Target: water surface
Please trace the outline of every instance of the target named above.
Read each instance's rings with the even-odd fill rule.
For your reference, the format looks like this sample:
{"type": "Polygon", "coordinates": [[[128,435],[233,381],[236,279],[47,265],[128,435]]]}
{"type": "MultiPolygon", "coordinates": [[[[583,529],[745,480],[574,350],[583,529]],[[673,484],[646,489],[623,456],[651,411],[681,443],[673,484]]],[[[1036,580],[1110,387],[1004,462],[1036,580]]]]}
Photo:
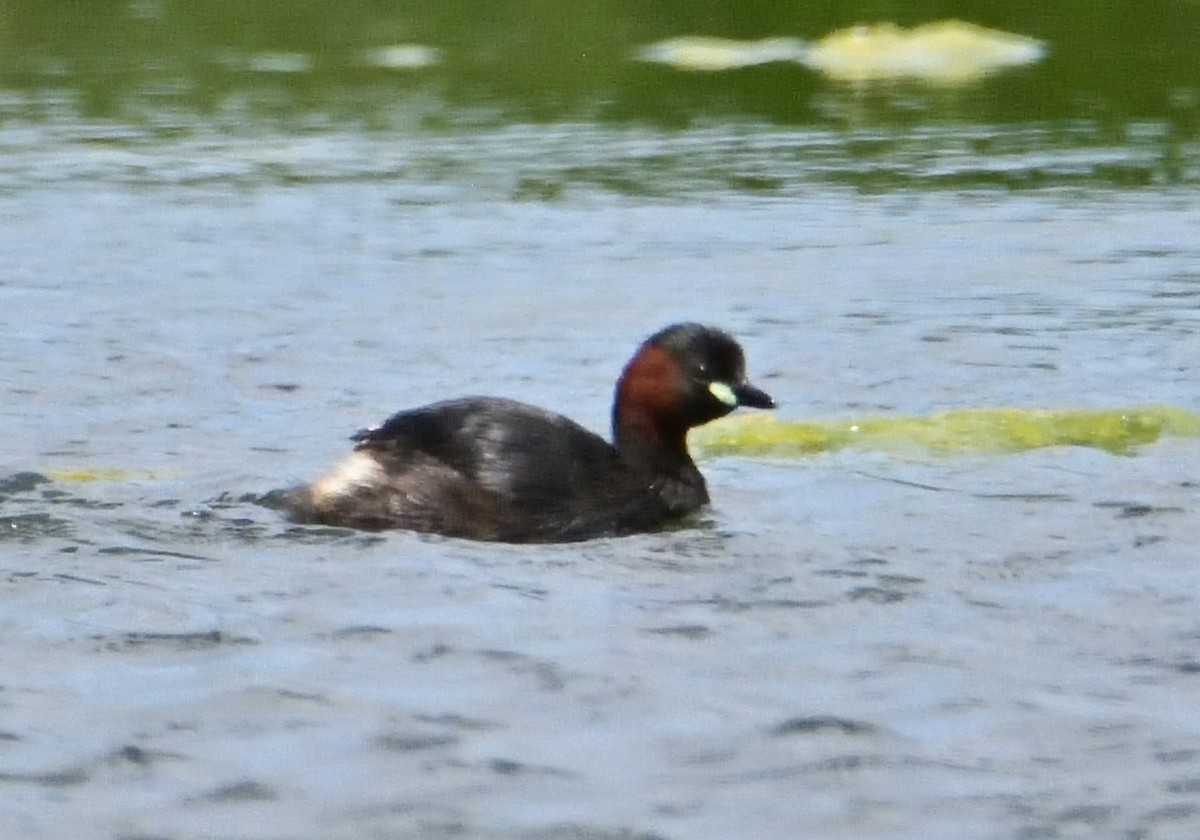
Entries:
{"type": "MultiPolygon", "coordinates": [[[[111,19],[120,67],[167,67],[188,84],[163,88],[86,62],[95,38],[48,37],[34,4],[10,4],[10,28],[30,63],[9,69],[0,145],[0,434],[0,628],[0,827],[20,837],[207,838],[511,837],[572,838],[1195,836],[1200,830],[1196,535],[1199,460],[1194,437],[1167,437],[1122,454],[1068,445],[1021,452],[842,449],[795,458],[705,457],[714,506],[671,532],[566,546],[519,547],[292,526],[253,499],[318,473],[347,449],[346,435],[402,407],[460,393],[498,393],[558,409],[603,432],[614,378],[640,339],[668,322],[692,318],[721,325],[744,340],[752,374],[792,420],[919,416],[962,408],[1058,409],[1166,405],[1194,412],[1200,293],[1195,138],[1187,136],[1189,69],[1122,81],[1106,67],[1079,78],[1048,65],[968,91],[844,91],[807,78],[802,108],[754,109],[790,77],[780,67],[706,82],[623,61],[635,45],[689,30],[748,39],[773,34],[713,14],[622,33],[597,12],[570,30],[611,33],[604,87],[565,74],[544,98],[488,69],[515,49],[500,23],[487,72],[452,59],[405,83],[323,69],[200,72],[221,42],[245,53],[325,54],[295,32],[336,31],[302,3],[301,23],[258,41],[192,22],[176,52],[154,38],[188,6],[233,14],[216,4],[140,4],[111,19]],[[650,119],[665,100],[687,119],[650,119]]],[[[1014,14],[988,23],[1049,40],[1055,60],[1079,67],[1051,20],[1014,14]]],[[[452,52],[454,21],[386,34],[452,52]]],[[[1193,4],[1172,4],[1171,31],[1187,34],[1193,4]]],[[[1105,21],[1101,44],[1140,34],[1105,21]]],[[[849,22],[830,13],[806,38],[849,22]]]]}

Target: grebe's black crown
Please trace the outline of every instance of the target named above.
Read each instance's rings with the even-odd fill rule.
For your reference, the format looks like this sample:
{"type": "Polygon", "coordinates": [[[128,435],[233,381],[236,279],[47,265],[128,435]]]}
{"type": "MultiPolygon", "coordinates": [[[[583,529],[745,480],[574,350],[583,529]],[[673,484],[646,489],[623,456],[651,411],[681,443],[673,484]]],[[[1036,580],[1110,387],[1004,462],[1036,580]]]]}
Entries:
{"type": "Polygon", "coordinates": [[[777,406],[771,396],[748,383],[746,375],[744,354],[740,345],[731,335],[717,328],[691,322],[686,322],[669,326],[652,335],[645,343],[666,351],[679,365],[684,376],[701,387],[704,402],[712,398],[723,405],[706,413],[709,419],[731,411],[736,407],[773,408],[777,406]]]}
{"type": "Polygon", "coordinates": [[[646,343],[667,351],[684,369],[686,373],[700,373],[707,379],[735,383],[745,379],[745,364],[743,351],[735,339],[722,330],[697,323],[688,322],[671,325],[652,335],[646,343]],[[688,368],[703,368],[697,371],[688,368]]]}

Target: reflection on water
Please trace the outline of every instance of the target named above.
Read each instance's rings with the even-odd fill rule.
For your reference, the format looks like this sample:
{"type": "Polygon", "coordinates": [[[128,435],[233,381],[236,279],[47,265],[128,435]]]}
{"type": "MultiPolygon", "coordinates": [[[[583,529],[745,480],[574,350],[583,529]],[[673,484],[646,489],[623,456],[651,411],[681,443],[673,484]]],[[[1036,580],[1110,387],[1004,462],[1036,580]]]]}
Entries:
{"type": "Polygon", "coordinates": [[[1055,147],[1140,146],[1149,131],[1175,157],[1165,174],[1168,181],[1194,179],[1200,88],[1200,66],[1190,58],[1200,24],[1200,7],[1168,0],[1102,9],[1079,2],[1042,10],[981,8],[975,20],[963,6],[962,17],[989,29],[939,22],[945,10],[936,4],[907,4],[899,23],[864,27],[837,4],[795,15],[790,7],[763,6],[744,18],[718,6],[672,3],[635,20],[617,10],[589,3],[565,13],[537,0],[508,2],[503,13],[475,3],[337,4],[162,0],[96,3],[77,9],[35,0],[7,0],[0,35],[0,114],[9,120],[107,119],[167,136],[211,128],[242,132],[262,127],[304,132],[351,125],[381,132],[566,121],[677,127],[731,119],[829,129],[929,125],[1038,127],[1055,147]],[[797,52],[820,73],[796,64],[745,68],[740,72],[696,77],[632,60],[640,48],[688,35],[725,39],[712,44],[759,44],[771,57],[797,52]],[[979,43],[965,50],[974,65],[1025,63],[1049,47],[1046,60],[953,95],[902,84],[859,90],[823,79],[923,75],[961,60],[963,38],[979,43]]]}
{"type": "MultiPolygon", "coordinates": [[[[1157,1],[1098,11],[1092,3],[1002,14],[988,8],[971,24],[943,21],[937,4],[908,4],[899,25],[856,26],[839,7],[807,9],[802,19],[775,7],[757,9],[752,17],[728,16],[726,9],[672,3],[633,21],[625,14],[589,3],[567,14],[538,0],[506,3],[506,13],[429,1],[394,7],[362,2],[326,7],[310,3],[228,3],[227,0],[91,3],[65,17],[62,4],[8,0],[0,28],[0,116],[6,150],[41,149],[48,140],[78,143],[86,158],[167,145],[170,157],[206,158],[207,137],[270,137],[275,131],[295,142],[360,131],[379,139],[370,155],[423,157],[423,148],[468,145],[479,130],[501,133],[517,125],[573,126],[552,130],[586,153],[591,131],[607,139],[605,168],[573,163],[566,174],[534,176],[516,188],[526,198],[556,198],[582,165],[587,179],[614,184],[619,191],[670,192],[674,179],[714,171],[717,179],[736,189],[769,190],[791,180],[793,171],[823,173],[861,189],[998,186],[1007,188],[1101,185],[1129,188],[1200,181],[1200,65],[1190,59],[1200,23],[1197,4],[1157,1]],[[1027,65],[968,88],[907,84],[904,78],[971,74],[1014,63],[1027,65]],[[702,44],[710,66],[741,66],[735,73],[688,74],[635,59],[650,53],[676,65],[702,44]],[[628,131],[664,148],[650,152],[652,166],[624,167],[625,155],[610,141],[628,131]],[[694,149],[717,124],[726,132],[730,121],[747,127],[742,149],[712,148],[698,160],[694,149]],[[754,162],[746,147],[779,149],[754,168],[766,171],[726,174],[732,160],[754,162]],[[895,80],[872,86],[826,80],[823,74],[851,82],[885,77],[895,80]]],[[[488,133],[481,142],[492,148],[498,143],[527,165],[546,150],[488,133]]],[[[392,161],[392,173],[406,178],[409,167],[392,161]]],[[[449,152],[446,170],[464,165],[449,152]]]]}
{"type": "MultiPolygon", "coordinates": [[[[205,131],[167,138],[151,130],[90,124],[65,126],[15,125],[0,129],[7,153],[0,161],[0,184],[14,189],[61,182],[99,181],[133,186],[307,184],[369,180],[396,184],[410,192],[410,201],[423,202],[442,191],[464,189],[521,201],[555,201],[595,191],[657,199],[725,193],[784,198],[802,196],[815,185],[840,186],[867,192],[985,190],[1032,191],[1088,187],[1131,189],[1168,186],[1200,174],[1200,156],[1178,146],[1170,136],[1149,128],[1117,144],[1087,126],[1064,128],[929,127],[912,130],[807,131],[746,124],[731,128],[714,126],[676,131],[583,124],[510,126],[466,131],[379,135],[330,129],[314,132],[237,136],[205,131]]],[[[821,105],[831,111],[856,111],[853,100],[830,96],[821,105]]]]}

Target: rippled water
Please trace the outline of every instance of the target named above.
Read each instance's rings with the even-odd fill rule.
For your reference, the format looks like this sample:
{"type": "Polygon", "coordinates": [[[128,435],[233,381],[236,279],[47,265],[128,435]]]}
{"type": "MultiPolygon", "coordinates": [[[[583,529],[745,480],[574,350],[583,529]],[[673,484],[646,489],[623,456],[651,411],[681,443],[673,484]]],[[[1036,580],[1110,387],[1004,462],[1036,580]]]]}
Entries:
{"type": "MultiPolygon", "coordinates": [[[[0,175],[0,361],[5,399],[0,407],[0,563],[5,643],[0,654],[0,827],[21,837],[218,838],[509,837],[574,838],[1196,836],[1200,831],[1199,624],[1195,554],[1200,463],[1194,438],[1168,438],[1124,456],[1065,446],[1015,454],[843,451],[794,460],[706,459],[713,508],[672,533],[567,546],[516,547],[290,526],[253,497],[314,475],[347,449],[346,435],[398,408],[458,393],[497,393],[553,407],[603,431],[614,377],[638,341],[664,323],[687,318],[720,324],[744,339],[752,373],[793,419],[924,413],[955,408],[1171,405],[1194,411],[1200,316],[1200,202],[1192,192],[1059,185],[1033,191],[938,181],[942,172],[1002,171],[992,160],[911,145],[880,154],[902,182],[886,191],[854,189],[854,160],[818,133],[714,128],[671,134],[567,126],[512,128],[406,141],[333,133],[147,140],[94,127],[8,126],[0,175]]],[[[1045,146],[1021,151],[1024,173],[1067,165],[1045,146]]]]}

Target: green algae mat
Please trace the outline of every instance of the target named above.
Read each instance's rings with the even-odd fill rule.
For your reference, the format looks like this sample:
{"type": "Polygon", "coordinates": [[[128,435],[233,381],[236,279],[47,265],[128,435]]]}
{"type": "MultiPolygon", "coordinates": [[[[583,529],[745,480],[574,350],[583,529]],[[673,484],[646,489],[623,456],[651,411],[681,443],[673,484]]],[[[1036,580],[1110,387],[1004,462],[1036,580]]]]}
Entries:
{"type": "Polygon", "coordinates": [[[977,408],[950,410],[925,416],[875,416],[859,419],[793,421],[770,415],[740,415],[694,430],[689,440],[697,453],[711,456],[732,454],[786,458],[850,448],[896,451],[923,450],[938,454],[975,453],[1010,453],[1051,446],[1083,446],[1101,449],[1114,454],[1129,454],[1137,447],[1157,441],[1164,436],[1200,437],[1200,415],[1171,406],[1147,406],[1121,409],[1067,409],[977,408]]]}

